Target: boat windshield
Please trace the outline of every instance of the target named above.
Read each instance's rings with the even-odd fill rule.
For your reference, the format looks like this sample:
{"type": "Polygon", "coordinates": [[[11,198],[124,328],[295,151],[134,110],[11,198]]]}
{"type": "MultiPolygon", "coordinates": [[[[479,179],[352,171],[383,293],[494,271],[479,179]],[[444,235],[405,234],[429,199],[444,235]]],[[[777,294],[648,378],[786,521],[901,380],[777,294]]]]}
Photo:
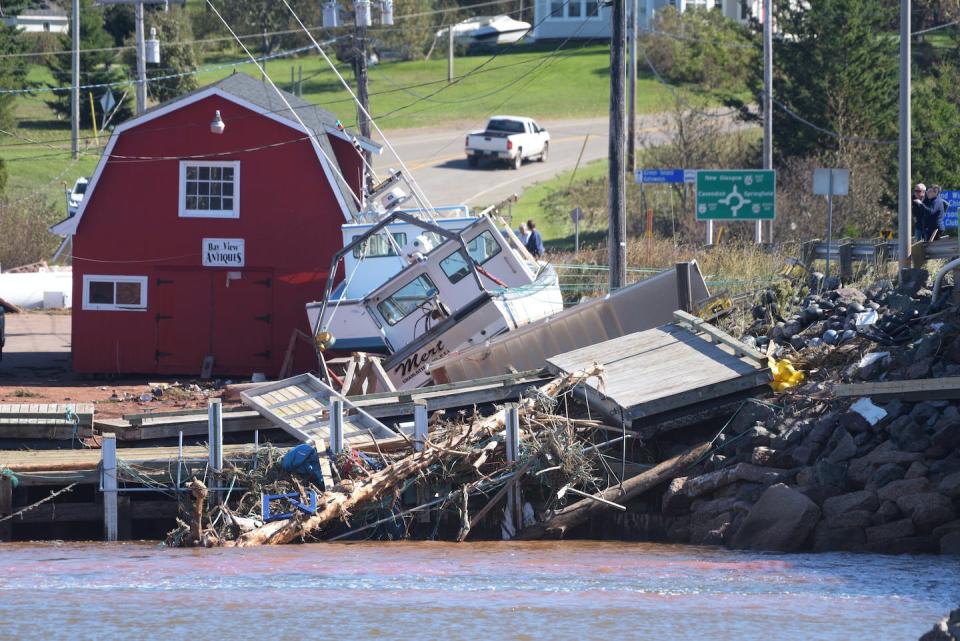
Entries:
{"type": "MultiPolygon", "coordinates": [[[[480,266],[495,256],[501,251],[501,247],[489,231],[484,231],[466,244],[469,256],[480,266]]],[[[439,262],[441,267],[451,283],[456,283],[469,274],[470,270],[469,264],[461,249],[439,262]]]]}
{"type": "Polygon", "coordinates": [[[377,308],[387,323],[392,326],[396,324],[415,310],[420,308],[438,294],[438,290],[434,284],[427,275],[423,274],[402,287],[391,296],[379,304],[377,308]]]}

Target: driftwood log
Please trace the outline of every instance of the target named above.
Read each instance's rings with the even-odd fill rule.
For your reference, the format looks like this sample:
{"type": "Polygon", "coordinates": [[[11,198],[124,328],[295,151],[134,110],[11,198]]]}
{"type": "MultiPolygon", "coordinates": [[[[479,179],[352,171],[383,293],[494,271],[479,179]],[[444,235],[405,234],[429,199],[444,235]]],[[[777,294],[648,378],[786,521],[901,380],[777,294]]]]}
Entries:
{"type": "MultiPolygon", "coordinates": [[[[421,452],[412,454],[371,475],[368,479],[342,484],[323,494],[316,513],[305,518],[298,514],[293,518],[271,522],[244,534],[234,541],[225,544],[240,547],[289,543],[309,535],[336,520],[347,518],[359,506],[374,501],[401,486],[405,480],[424,471],[452,450],[459,451],[505,429],[506,411],[501,410],[490,416],[470,423],[449,434],[439,443],[427,441],[426,446],[421,452]]],[[[539,388],[539,393],[544,396],[555,398],[563,391],[589,378],[600,376],[603,370],[599,365],[588,370],[556,378],[539,388]]],[[[521,409],[532,409],[536,407],[536,398],[525,398],[520,404],[521,409]]]]}
{"type": "MultiPolygon", "coordinates": [[[[609,488],[594,496],[622,505],[643,493],[665,482],[673,479],[709,451],[711,446],[708,441],[694,447],[679,455],[660,463],[652,468],[623,482],[621,491],[620,485],[609,488]]],[[[592,498],[584,498],[558,511],[554,512],[541,522],[522,530],[516,538],[521,539],[561,538],[570,529],[585,522],[596,513],[610,508],[603,503],[592,498]]]]}

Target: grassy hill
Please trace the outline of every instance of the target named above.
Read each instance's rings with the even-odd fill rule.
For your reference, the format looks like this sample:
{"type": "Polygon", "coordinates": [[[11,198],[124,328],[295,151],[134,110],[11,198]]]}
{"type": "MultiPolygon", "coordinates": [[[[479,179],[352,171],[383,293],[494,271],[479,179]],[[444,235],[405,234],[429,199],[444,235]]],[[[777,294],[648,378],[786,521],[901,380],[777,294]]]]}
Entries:
{"type": "MultiPolygon", "coordinates": [[[[595,43],[571,43],[559,49],[555,44],[524,44],[494,52],[476,53],[455,58],[455,81],[448,84],[446,58],[377,64],[369,70],[370,108],[381,127],[390,129],[481,121],[494,112],[514,112],[539,118],[600,116],[607,112],[609,85],[609,46],[595,43]]],[[[83,153],[78,161],[70,160],[70,123],[57,117],[43,102],[50,94],[30,94],[18,99],[16,113],[20,121],[15,138],[0,139],[0,157],[6,159],[9,175],[8,194],[14,198],[38,198],[59,206],[63,201],[63,183],[71,185],[77,176],[91,174],[107,137],[94,138],[92,130],[81,132],[83,153]]],[[[317,53],[266,62],[266,71],[279,87],[291,90],[291,70],[303,76],[302,97],[337,113],[348,127],[356,120],[352,100],[317,53]]],[[[238,70],[256,76],[260,73],[250,62],[243,63],[243,53],[234,51],[209,55],[201,64],[198,80],[201,87],[238,70]]],[[[645,75],[638,81],[638,112],[654,111],[669,90],[645,75]]],[[[45,66],[33,66],[29,79],[38,85],[53,82],[45,66]]],[[[353,85],[352,73],[342,64],[339,71],[353,85]]]]}

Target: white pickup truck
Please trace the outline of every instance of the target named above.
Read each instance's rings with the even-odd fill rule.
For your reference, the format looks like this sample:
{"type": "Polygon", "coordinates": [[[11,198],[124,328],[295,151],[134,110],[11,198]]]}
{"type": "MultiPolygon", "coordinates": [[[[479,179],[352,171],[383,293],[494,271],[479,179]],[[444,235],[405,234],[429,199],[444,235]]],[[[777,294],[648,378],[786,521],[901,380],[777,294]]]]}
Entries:
{"type": "Polygon", "coordinates": [[[465,149],[469,167],[477,167],[481,158],[497,159],[508,162],[514,169],[519,169],[525,159],[537,158],[542,162],[548,159],[550,134],[530,118],[511,116],[494,116],[489,121],[485,130],[470,133],[466,136],[465,149]]]}

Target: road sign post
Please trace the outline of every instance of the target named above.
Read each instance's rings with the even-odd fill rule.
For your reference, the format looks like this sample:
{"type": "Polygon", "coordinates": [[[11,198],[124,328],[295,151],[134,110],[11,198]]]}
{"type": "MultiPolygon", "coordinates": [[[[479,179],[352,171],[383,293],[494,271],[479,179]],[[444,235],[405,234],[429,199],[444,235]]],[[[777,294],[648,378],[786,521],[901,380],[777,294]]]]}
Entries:
{"type": "Polygon", "coordinates": [[[773,220],[775,216],[775,170],[699,170],[696,176],[696,220],[773,220]]]}
{"type": "Polygon", "coordinates": [[[814,173],[814,195],[824,195],[827,199],[828,204],[827,227],[827,244],[825,278],[830,278],[830,261],[832,250],[832,241],[833,195],[847,195],[849,187],[849,170],[827,168],[825,169],[816,169],[814,173]]]}
{"type": "Polygon", "coordinates": [[[575,254],[579,254],[579,243],[580,223],[582,216],[582,211],[580,207],[576,207],[569,213],[574,224],[575,232],[575,254]]]}

